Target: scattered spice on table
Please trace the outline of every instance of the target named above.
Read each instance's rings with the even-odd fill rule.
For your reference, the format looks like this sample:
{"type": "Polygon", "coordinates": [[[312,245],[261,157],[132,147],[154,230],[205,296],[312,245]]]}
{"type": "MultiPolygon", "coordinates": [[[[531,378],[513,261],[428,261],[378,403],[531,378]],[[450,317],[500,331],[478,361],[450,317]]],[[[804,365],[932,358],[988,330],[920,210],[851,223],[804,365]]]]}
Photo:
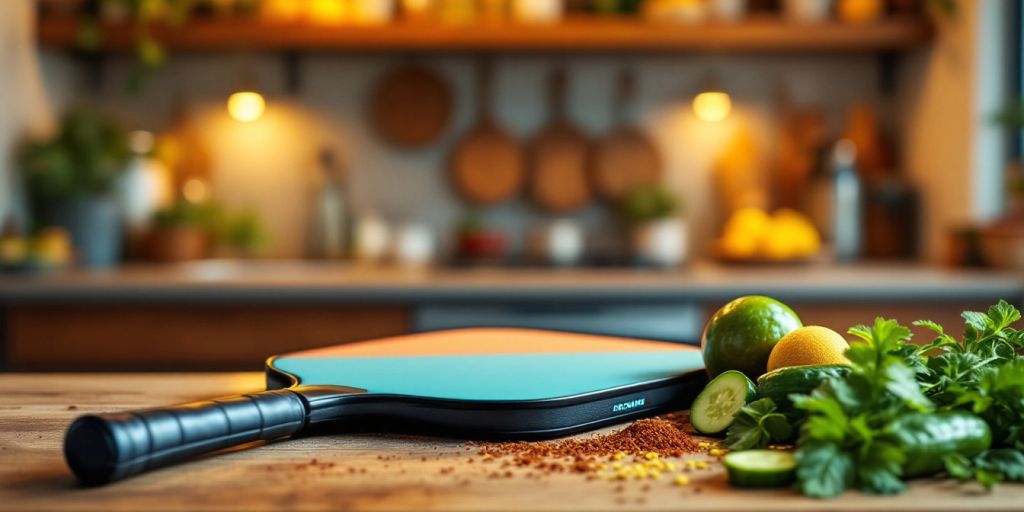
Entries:
{"type": "Polygon", "coordinates": [[[639,420],[619,431],[587,438],[575,438],[551,442],[513,442],[482,445],[478,451],[478,455],[494,457],[512,456],[519,465],[527,466],[543,462],[547,459],[571,459],[577,462],[600,459],[621,460],[624,455],[635,455],[644,456],[649,453],[655,453],[667,456],[679,457],[688,453],[702,452],[700,443],[672,422],[658,418],[639,420]]]}
{"type": "MultiPolygon", "coordinates": [[[[533,468],[544,474],[570,472],[587,474],[590,479],[609,479],[614,480],[660,478],[662,474],[675,471],[677,467],[675,463],[667,461],[661,457],[680,457],[686,454],[702,452],[711,446],[707,443],[699,442],[681,428],[677,417],[667,418],[640,419],[619,431],[585,438],[576,438],[547,442],[520,442],[492,443],[480,445],[477,453],[487,462],[500,458],[507,458],[502,467],[513,466],[533,468]],[[627,456],[633,456],[637,462],[622,461],[627,456]]],[[[702,461],[688,461],[682,468],[687,470],[707,468],[707,463],[702,461]]]]}

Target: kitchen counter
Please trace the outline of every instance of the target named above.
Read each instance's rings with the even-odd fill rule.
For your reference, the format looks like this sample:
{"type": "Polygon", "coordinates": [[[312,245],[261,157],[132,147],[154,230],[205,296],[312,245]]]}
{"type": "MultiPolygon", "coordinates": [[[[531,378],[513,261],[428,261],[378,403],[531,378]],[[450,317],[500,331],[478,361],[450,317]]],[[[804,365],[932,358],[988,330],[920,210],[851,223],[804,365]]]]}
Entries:
{"type": "Polygon", "coordinates": [[[580,474],[560,473],[538,478],[526,478],[527,469],[511,468],[512,477],[492,478],[497,463],[467,462],[471,453],[463,441],[401,436],[339,435],[291,440],[227,453],[160,470],[101,488],[80,488],[64,465],[61,449],[63,431],[73,418],[84,413],[162,405],[261,389],[261,373],[228,374],[66,374],[0,374],[0,471],[0,510],[174,510],[301,509],[474,510],[561,509],[594,510],[623,509],[752,510],[1012,510],[1024,503],[1024,485],[1006,484],[989,493],[947,481],[923,480],[913,483],[907,493],[894,497],[877,497],[851,493],[830,501],[808,500],[789,491],[741,491],[728,487],[721,466],[713,462],[709,470],[691,472],[691,484],[679,488],[666,480],[613,482],[588,480],[580,474]]]}
{"type": "Polygon", "coordinates": [[[789,303],[807,324],[825,325],[841,331],[881,315],[907,323],[924,317],[954,329],[963,310],[983,310],[1002,298],[1020,305],[1024,300],[1024,275],[976,270],[954,270],[916,265],[876,265],[728,266],[699,262],[680,269],[581,268],[577,269],[508,268],[408,269],[340,263],[285,261],[224,261],[132,266],[106,272],[69,271],[46,274],[0,276],[0,367],[18,370],[123,370],[258,369],[268,355],[357,340],[415,332],[474,326],[504,326],[576,331],[692,343],[698,342],[706,319],[725,302],[749,293],[769,295],[789,303]]]}
{"type": "Polygon", "coordinates": [[[625,269],[619,268],[575,269],[480,268],[416,270],[335,263],[255,261],[207,261],[188,264],[133,266],[106,272],[67,271],[50,274],[0,277],[0,303],[101,301],[124,302],[390,302],[415,303],[445,301],[670,301],[722,302],[744,294],[766,293],[783,300],[899,301],[934,302],[1024,298],[1024,275],[987,271],[946,269],[916,265],[822,265],[762,267],[697,263],[680,270],[625,269]]]}

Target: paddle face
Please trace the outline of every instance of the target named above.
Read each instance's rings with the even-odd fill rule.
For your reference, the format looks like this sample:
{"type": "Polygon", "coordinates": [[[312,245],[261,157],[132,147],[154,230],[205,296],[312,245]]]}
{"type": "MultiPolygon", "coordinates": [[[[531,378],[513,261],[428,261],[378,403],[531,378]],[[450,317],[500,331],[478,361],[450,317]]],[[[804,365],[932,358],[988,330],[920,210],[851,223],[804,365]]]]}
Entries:
{"type": "Polygon", "coordinates": [[[700,388],[704,376],[700,350],[680,344],[527,329],[477,328],[432,332],[329,347],[278,356],[267,362],[269,387],[298,386],[336,386],[345,388],[318,417],[327,421],[332,413],[350,422],[359,415],[400,418],[464,433],[522,436],[559,435],[662,410],[667,407],[684,408],[700,388]]]}

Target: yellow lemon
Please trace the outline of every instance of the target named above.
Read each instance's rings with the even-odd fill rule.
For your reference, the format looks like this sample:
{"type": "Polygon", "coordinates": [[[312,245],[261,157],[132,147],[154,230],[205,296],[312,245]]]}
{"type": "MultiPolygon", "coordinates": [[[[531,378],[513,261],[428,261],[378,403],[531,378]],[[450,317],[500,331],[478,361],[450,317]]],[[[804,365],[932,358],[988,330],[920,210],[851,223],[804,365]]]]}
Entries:
{"type": "Polygon", "coordinates": [[[764,232],[759,243],[759,255],[766,259],[776,261],[788,261],[811,256],[817,253],[820,248],[820,238],[813,224],[804,214],[792,209],[780,209],[769,218],[764,232]]]}
{"type": "Polygon", "coordinates": [[[25,238],[18,236],[0,236],[0,265],[17,265],[23,263],[28,253],[28,244],[25,238]]]}
{"type": "Polygon", "coordinates": [[[849,346],[845,339],[838,333],[828,328],[819,326],[806,326],[797,329],[783,336],[774,347],[769,356],[766,370],[771,371],[781,368],[808,365],[850,364],[843,354],[849,346]]]}
{"type": "Polygon", "coordinates": [[[790,220],[774,216],[769,219],[768,226],[760,242],[760,248],[761,256],[769,260],[778,261],[785,261],[794,259],[800,256],[800,244],[798,239],[798,230],[790,220]]]}
{"type": "Polygon", "coordinates": [[[813,223],[807,216],[800,212],[789,208],[784,208],[776,211],[773,215],[773,222],[784,226],[783,233],[792,242],[794,257],[802,258],[811,256],[817,253],[820,249],[821,242],[819,234],[813,223]]]}
{"type": "Polygon", "coordinates": [[[758,238],[740,233],[729,233],[719,241],[720,252],[727,258],[736,259],[746,259],[756,257],[758,248],[758,238]]]}
{"type": "Polygon", "coordinates": [[[770,221],[769,215],[761,209],[748,207],[737,210],[731,214],[725,226],[724,233],[728,236],[742,234],[747,236],[756,237],[761,236],[767,228],[770,221]]]}
{"type": "Polygon", "coordinates": [[[784,262],[795,259],[798,255],[798,249],[795,245],[790,237],[779,230],[773,230],[770,235],[763,238],[759,247],[761,256],[766,259],[771,261],[784,262]]]}

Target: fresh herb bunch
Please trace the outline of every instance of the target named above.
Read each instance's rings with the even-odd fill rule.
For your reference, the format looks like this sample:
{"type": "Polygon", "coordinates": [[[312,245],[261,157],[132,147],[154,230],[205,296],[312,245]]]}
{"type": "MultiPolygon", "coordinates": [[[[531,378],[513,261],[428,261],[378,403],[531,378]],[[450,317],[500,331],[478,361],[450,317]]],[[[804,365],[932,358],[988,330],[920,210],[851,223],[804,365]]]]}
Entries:
{"type": "Polygon", "coordinates": [[[985,312],[963,312],[966,327],[962,341],[946,333],[940,324],[924,320],[913,323],[936,334],[927,345],[910,344],[911,330],[895,321],[878,318],[872,327],[856,326],[848,331],[858,339],[845,354],[852,364],[849,375],[830,377],[808,395],[790,394],[794,406],[780,405],[765,397],[747,404],[739,413],[725,441],[731,449],[740,450],[791,442],[797,431],[797,488],[808,496],[831,497],[851,488],[874,494],[892,494],[905,490],[903,479],[945,471],[961,481],[975,480],[988,488],[1003,480],[1024,481],[1024,356],[1024,331],[1011,327],[1022,317],[1018,310],[1003,300],[985,312]]]}
{"type": "Polygon", "coordinates": [[[798,441],[798,487],[806,495],[818,497],[833,496],[854,487],[870,493],[889,494],[901,492],[905,487],[901,479],[905,455],[900,446],[886,435],[888,425],[910,413],[932,411],[935,405],[923,394],[912,369],[901,355],[912,334],[910,330],[895,321],[877,318],[873,327],[857,326],[848,331],[863,342],[851,344],[845,355],[851,361],[852,371],[845,379],[830,378],[808,396],[793,397],[796,407],[808,413],[798,441]]]}
{"type": "Polygon", "coordinates": [[[1000,301],[985,313],[965,311],[962,315],[966,323],[963,343],[944,332],[943,327],[931,321],[919,320],[913,324],[936,332],[936,338],[929,343],[915,348],[906,355],[908,360],[915,367],[924,390],[940,405],[953,405],[965,390],[977,387],[983,374],[999,365],[1017,359],[1017,351],[1024,346],[1024,332],[1015,329],[1010,326],[1021,318],[1020,312],[1005,301],[1000,301]],[[935,351],[939,351],[938,355],[928,356],[935,351]]]}

